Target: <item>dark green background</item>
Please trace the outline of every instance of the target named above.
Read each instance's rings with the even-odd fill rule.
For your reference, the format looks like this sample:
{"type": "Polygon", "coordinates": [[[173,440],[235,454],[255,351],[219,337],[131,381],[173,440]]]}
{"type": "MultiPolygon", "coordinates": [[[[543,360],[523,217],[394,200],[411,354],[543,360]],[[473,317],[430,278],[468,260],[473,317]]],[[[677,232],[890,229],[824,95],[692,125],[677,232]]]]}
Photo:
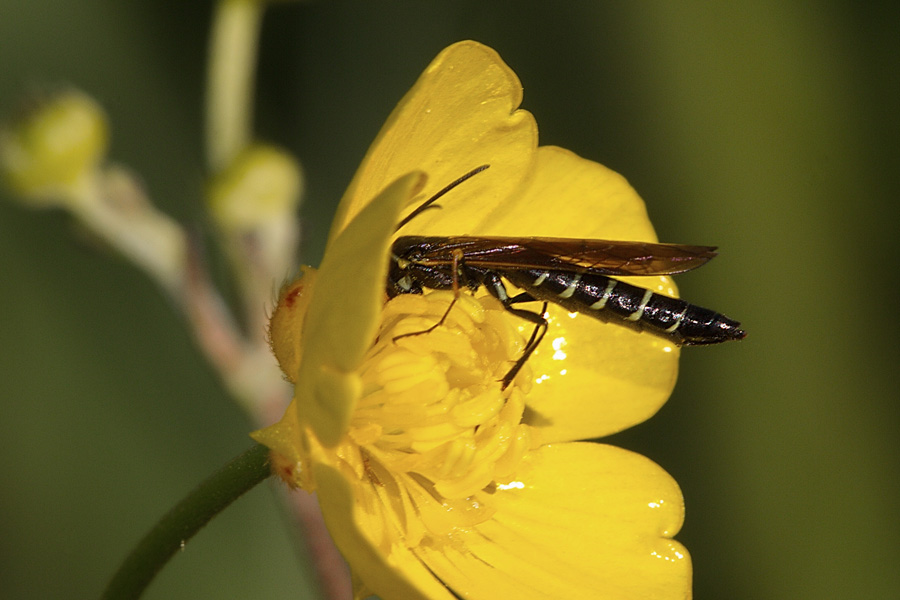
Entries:
{"type": "MultiPolygon", "coordinates": [[[[537,116],[543,143],[561,145],[622,172],[644,197],[663,241],[720,245],[722,255],[703,270],[680,277],[683,295],[743,320],[750,335],[742,344],[684,351],[682,376],[670,402],[656,418],[616,437],[616,442],[650,456],[681,482],[687,503],[687,521],[680,537],[694,556],[696,597],[703,599],[891,598],[900,595],[896,564],[898,473],[897,255],[899,12],[895,4],[744,2],[547,3],[535,2],[326,2],[277,6],[265,21],[259,76],[257,124],[261,136],[295,151],[308,171],[304,260],[316,264],[334,205],[385,116],[431,58],[450,42],[470,37],[494,46],[524,81],[526,107],[537,116]]],[[[159,515],[201,478],[248,446],[248,424],[228,399],[160,292],[123,261],[78,242],[65,214],[29,211],[0,200],[0,598],[94,598],[126,550],[159,515]]],[[[160,207],[193,228],[202,222],[202,90],[210,3],[0,0],[0,105],[7,114],[24,92],[68,83],[82,88],[103,103],[113,124],[112,158],[137,170],[160,207]]],[[[301,598],[305,578],[271,490],[262,485],[205,530],[153,585],[148,598],[301,598]]]]}

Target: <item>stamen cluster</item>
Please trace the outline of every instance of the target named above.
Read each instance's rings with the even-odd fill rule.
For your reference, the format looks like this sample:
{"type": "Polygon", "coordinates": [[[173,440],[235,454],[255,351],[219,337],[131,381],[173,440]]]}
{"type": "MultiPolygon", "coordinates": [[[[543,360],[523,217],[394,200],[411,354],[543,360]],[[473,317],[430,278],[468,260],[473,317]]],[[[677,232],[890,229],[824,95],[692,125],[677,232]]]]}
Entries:
{"type": "Polygon", "coordinates": [[[476,299],[463,293],[448,312],[453,293],[435,292],[424,295],[403,295],[387,302],[378,338],[368,354],[362,370],[363,393],[351,423],[349,437],[359,454],[344,446],[343,458],[355,463],[361,483],[374,485],[408,544],[420,541],[426,530],[410,531],[408,523],[423,523],[431,535],[445,535],[461,525],[470,526],[491,517],[485,496],[509,480],[525,453],[537,445],[535,430],[521,422],[525,406],[523,390],[519,383],[528,381],[525,371],[505,390],[498,384],[523,348],[523,340],[502,307],[491,298],[476,299]],[[429,329],[446,314],[442,325],[429,329]],[[409,513],[415,513],[419,519],[409,519],[409,513]]]}

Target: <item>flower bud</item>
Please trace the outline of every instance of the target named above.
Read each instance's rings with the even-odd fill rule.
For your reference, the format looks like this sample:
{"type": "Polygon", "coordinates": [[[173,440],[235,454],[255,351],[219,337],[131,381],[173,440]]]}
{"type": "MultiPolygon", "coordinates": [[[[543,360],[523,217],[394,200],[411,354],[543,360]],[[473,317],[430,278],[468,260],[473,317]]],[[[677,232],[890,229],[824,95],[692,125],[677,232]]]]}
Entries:
{"type": "Polygon", "coordinates": [[[219,226],[228,231],[255,229],[275,220],[291,218],[299,202],[302,179],[300,168],[294,158],[286,152],[271,146],[258,144],[250,146],[240,153],[230,165],[211,180],[208,191],[208,202],[210,211],[219,226]]]}
{"type": "Polygon", "coordinates": [[[22,117],[4,127],[0,135],[0,173],[7,184],[24,199],[39,205],[59,205],[71,200],[88,174],[93,171],[104,157],[108,147],[109,134],[106,116],[98,104],[85,94],[75,91],[66,91],[38,104],[22,117]]]}

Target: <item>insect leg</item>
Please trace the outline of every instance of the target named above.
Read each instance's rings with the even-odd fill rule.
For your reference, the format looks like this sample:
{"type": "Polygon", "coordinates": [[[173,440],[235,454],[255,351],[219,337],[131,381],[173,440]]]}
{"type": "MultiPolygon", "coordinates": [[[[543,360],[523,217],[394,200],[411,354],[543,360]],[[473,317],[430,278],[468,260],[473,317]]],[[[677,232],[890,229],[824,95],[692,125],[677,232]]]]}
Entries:
{"type": "Polygon", "coordinates": [[[548,304],[545,302],[540,313],[536,313],[523,309],[514,308],[512,305],[519,302],[534,301],[535,299],[525,292],[510,298],[499,274],[491,272],[485,274],[483,283],[491,295],[498,299],[507,311],[534,324],[535,328],[526,345],[522,354],[502,380],[501,390],[506,389],[519,372],[532,353],[537,349],[548,329],[548,322],[543,315],[548,304]]]}
{"type": "MultiPolygon", "coordinates": [[[[540,344],[547,331],[548,323],[542,316],[542,321],[536,324],[521,356],[502,380],[502,384],[501,389],[505,389],[517,375],[527,360],[540,344]]],[[[527,311],[520,311],[513,313],[520,317],[524,317],[521,312],[531,315],[535,314],[527,311]]],[[[547,303],[545,302],[542,307],[541,314],[545,313],[547,308],[547,303]]]]}
{"type": "MultiPolygon", "coordinates": [[[[527,302],[537,301],[537,298],[526,292],[523,292],[509,299],[509,304],[513,304],[527,302]]],[[[542,313],[546,311],[546,302],[544,302],[545,308],[542,313]]]]}
{"type": "Polygon", "coordinates": [[[420,331],[403,334],[394,337],[392,341],[396,342],[397,340],[408,337],[426,334],[431,332],[444,324],[449,314],[459,297],[460,293],[459,282],[460,268],[462,257],[461,253],[455,252],[453,256],[452,269],[453,267],[452,288],[454,295],[446,310],[439,321],[427,329],[420,331]]]}
{"type": "Polygon", "coordinates": [[[456,293],[447,308],[440,320],[433,325],[424,330],[402,334],[394,337],[391,341],[395,342],[403,338],[427,334],[433,331],[444,324],[448,315],[458,299],[458,293],[456,293]]]}
{"type": "MultiPolygon", "coordinates": [[[[538,333],[542,327],[543,323],[536,325],[534,330],[527,343],[526,344],[526,348],[534,344],[536,345],[536,340],[538,333]]],[[[543,315],[546,311],[548,306],[548,302],[544,302],[540,314],[543,315]]]]}

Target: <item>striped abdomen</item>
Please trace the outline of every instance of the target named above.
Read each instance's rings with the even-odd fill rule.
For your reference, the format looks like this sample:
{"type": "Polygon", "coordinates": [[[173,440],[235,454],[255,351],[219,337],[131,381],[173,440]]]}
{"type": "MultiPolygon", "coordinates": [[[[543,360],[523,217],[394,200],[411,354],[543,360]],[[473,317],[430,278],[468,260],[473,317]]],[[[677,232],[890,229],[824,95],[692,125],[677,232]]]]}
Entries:
{"type": "Polygon", "coordinates": [[[712,344],[745,337],[745,333],[738,323],[717,312],[691,304],[680,299],[671,298],[606,276],[590,273],[536,269],[500,270],[503,277],[536,299],[555,303],[573,312],[589,315],[604,321],[614,321],[619,324],[658,335],[680,345],[699,345],[712,344]]]}

